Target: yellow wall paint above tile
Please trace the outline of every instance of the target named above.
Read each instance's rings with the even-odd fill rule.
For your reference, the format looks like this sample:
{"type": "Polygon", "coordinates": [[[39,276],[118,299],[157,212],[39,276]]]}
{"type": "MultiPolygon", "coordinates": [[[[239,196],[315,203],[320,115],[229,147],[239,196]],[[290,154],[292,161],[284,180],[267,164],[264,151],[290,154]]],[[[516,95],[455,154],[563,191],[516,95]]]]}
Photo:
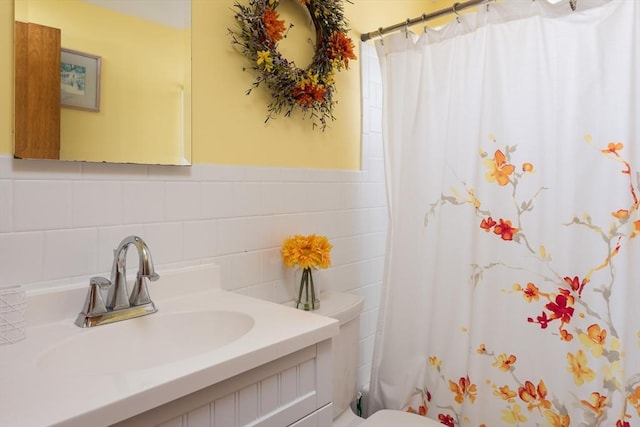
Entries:
{"type": "MultiPolygon", "coordinates": [[[[360,169],[361,113],[360,90],[360,61],[352,62],[350,70],[340,72],[337,77],[337,106],[334,112],[337,120],[331,123],[326,131],[312,130],[310,121],[295,113],[292,117],[281,117],[265,125],[266,109],[270,95],[266,89],[260,87],[248,96],[244,93],[252,85],[255,76],[249,71],[242,72],[247,60],[231,45],[227,29],[235,26],[233,15],[233,0],[193,0],[193,163],[336,169],[360,169]]],[[[422,0],[353,0],[352,4],[345,1],[345,14],[352,30],[350,35],[357,47],[361,33],[374,30],[381,26],[387,26],[451,4],[449,0],[435,2],[422,0]]],[[[12,154],[13,102],[13,1],[0,0],[0,154],[12,154]]],[[[303,48],[308,48],[308,40],[297,40],[303,48]]]]}

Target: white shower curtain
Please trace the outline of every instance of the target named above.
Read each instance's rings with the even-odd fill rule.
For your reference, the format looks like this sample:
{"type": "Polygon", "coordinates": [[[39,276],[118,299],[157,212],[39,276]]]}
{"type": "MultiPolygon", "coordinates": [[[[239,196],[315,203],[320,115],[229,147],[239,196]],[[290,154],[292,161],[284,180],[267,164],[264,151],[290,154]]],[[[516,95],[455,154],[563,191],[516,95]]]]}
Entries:
{"type": "Polygon", "coordinates": [[[390,222],[386,271],[375,346],[369,404],[370,413],[382,408],[401,409],[426,415],[450,426],[640,426],[640,2],[633,0],[577,0],[577,11],[570,10],[568,0],[553,5],[545,0],[504,0],[463,15],[438,31],[393,34],[376,42],[384,83],[384,134],[390,222]]]}

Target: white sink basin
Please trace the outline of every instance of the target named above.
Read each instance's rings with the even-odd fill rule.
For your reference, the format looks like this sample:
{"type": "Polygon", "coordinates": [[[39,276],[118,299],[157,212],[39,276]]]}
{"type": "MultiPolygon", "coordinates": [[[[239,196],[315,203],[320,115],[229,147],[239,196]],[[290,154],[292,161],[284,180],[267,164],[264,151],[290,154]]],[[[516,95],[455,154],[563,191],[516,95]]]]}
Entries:
{"type": "Polygon", "coordinates": [[[146,369],[196,356],[222,347],[240,338],[254,327],[254,319],[250,315],[239,312],[216,310],[167,313],[160,312],[111,324],[84,329],[78,329],[77,334],[45,350],[37,359],[37,366],[41,369],[66,375],[107,375],[146,369]]]}

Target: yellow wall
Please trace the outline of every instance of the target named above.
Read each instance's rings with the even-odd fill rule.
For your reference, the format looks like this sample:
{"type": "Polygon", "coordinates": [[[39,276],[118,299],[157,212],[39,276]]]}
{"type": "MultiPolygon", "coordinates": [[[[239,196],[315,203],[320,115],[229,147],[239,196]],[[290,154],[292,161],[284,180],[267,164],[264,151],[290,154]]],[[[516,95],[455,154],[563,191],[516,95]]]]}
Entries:
{"type": "MultiPolygon", "coordinates": [[[[358,169],[360,165],[361,114],[359,61],[352,62],[350,70],[340,72],[337,77],[337,106],[334,113],[337,118],[326,131],[312,130],[310,121],[296,116],[289,118],[281,117],[264,125],[269,94],[261,88],[248,96],[244,94],[254,81],[253,73],[241,71],[247,60],[232,47],[227,29],[234,27],[233,0],[193,0],[193,162],[198,163],[341,169],[358,169]]],[[[450,0],[436,2],[421,0],[353,0],[353,4],[345,2],[345,13],[352,29],[351,37],[358,46],[360,33],[372,31],[381,26],[387,26],[451,4],[450,0]]],[[[0,0],[0,114],[0,154],[12,153],[13,46],[13,1],[0,0]]],[[[307,40],[299,40],[300,45],[307,46],[307,40]]]]}

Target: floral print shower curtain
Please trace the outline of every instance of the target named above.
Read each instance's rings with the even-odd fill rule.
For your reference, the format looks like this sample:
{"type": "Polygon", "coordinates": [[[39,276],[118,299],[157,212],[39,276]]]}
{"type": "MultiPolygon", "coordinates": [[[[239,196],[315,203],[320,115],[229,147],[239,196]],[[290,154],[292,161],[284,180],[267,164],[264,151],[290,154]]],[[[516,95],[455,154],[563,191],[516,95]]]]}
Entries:
{"type": "Polygon", "coordinates": [[[422,35],[400,33],[377,40],[384,90],[385,157],[390,219],[387,265],[375,345],[369,409],[400,409],[433,418],[448,426],[640,426],[640,28],[640,1],[579,0],[573,12],[567,0],[554,4],[541,0],[505,0],[461,16],[440,30],[426,29],[422,35]]]}

